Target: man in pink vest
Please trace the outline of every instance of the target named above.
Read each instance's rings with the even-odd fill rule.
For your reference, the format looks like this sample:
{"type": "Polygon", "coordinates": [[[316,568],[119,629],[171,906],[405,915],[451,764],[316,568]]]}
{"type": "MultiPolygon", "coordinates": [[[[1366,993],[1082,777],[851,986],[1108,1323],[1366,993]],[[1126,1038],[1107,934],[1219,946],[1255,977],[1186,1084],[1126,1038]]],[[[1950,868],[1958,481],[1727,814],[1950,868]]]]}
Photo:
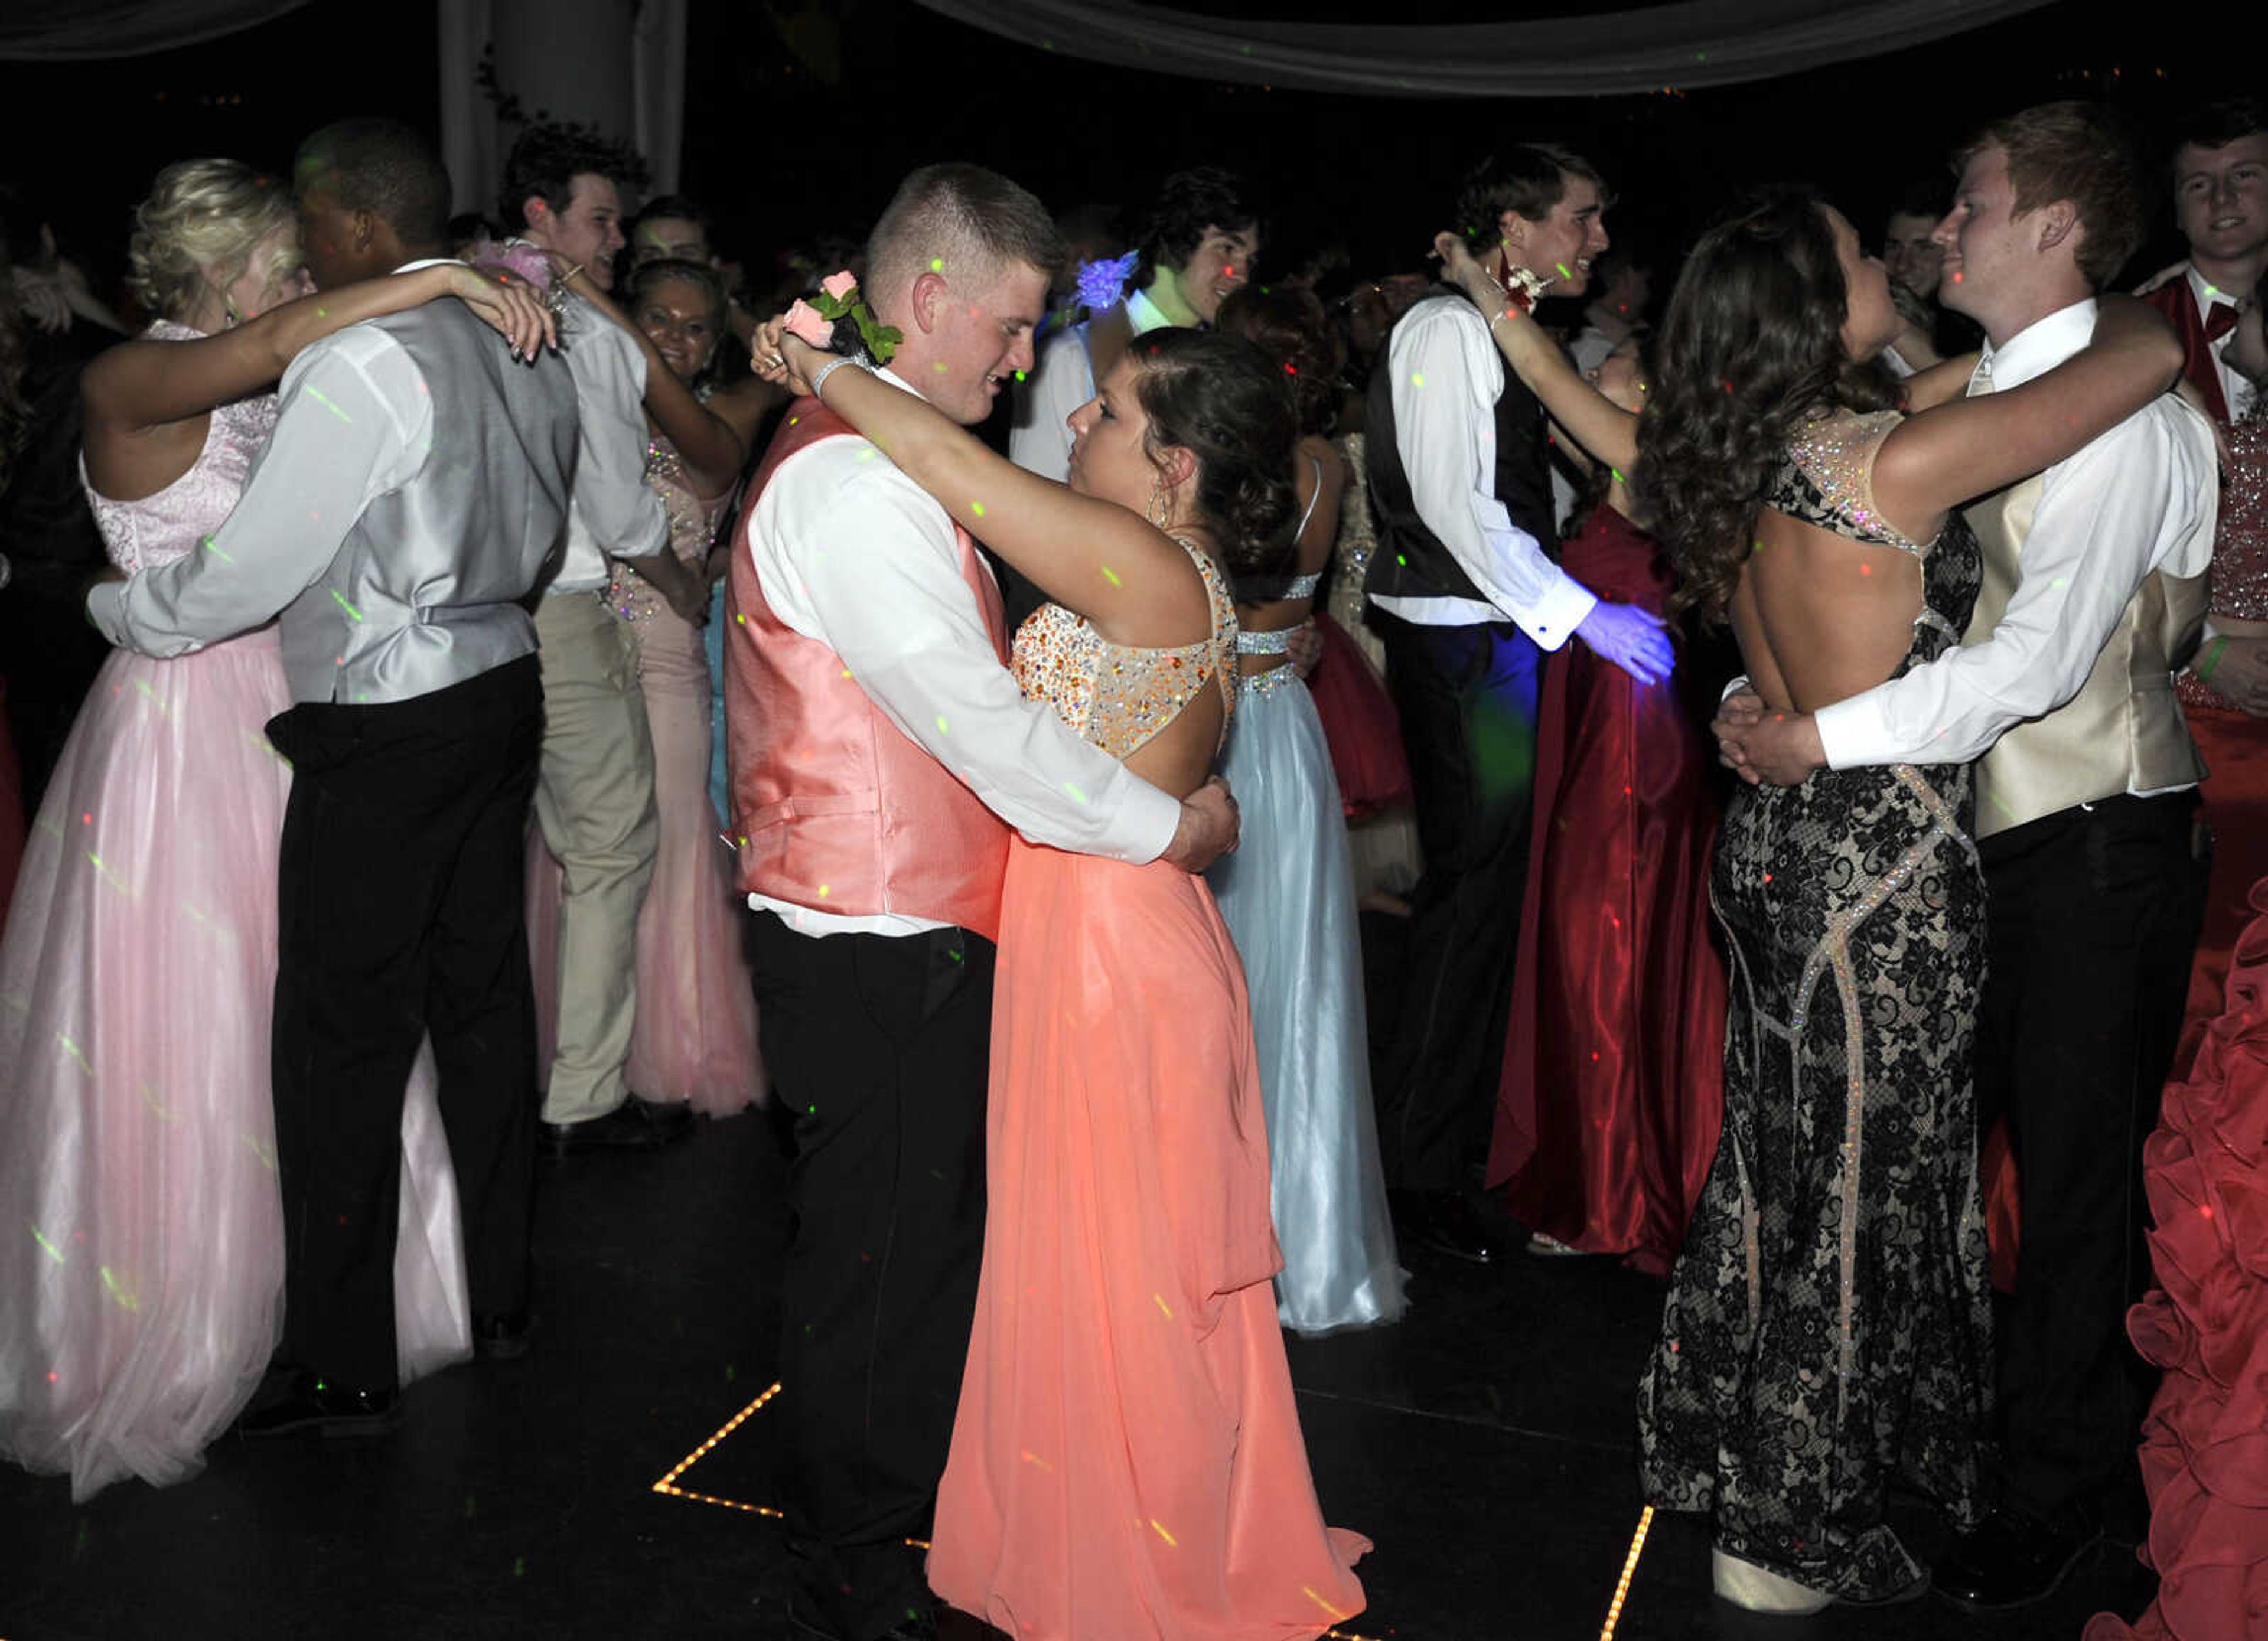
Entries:
{"type": "MultiPolygon", "coordinates": [[[[1138,863],[1162,857],[1197,872],[1234,841],[1234,807],[1219,788],[1183,804],[1135,777],[1022,695],[1008,672],[1000,596],[988,565],[941,506],[814,400],[794,405],[761,467],[733,546],[725,666],[732,787],[742,887],[756,913],[754,947],[764,1056],[774,1085],[794,1113],[793,1226],[784,1286],[784,1497],[795,1570],[789,1613],[799,1632],[850,1641],[933,1635],[932,1604],[908,1538],[924,1538],[946,1453],[972,1317],[983,1226],[985,1107],[994,948],[1009,828],[1040,843],[1138,863]]],[[[1040,202],[1005,178],[968,165],[937,165],[910,174],[873,232],[865,292],[878,318],[904,335],[886,377],[968,425],[988,416],[1005,379],[1032,365],[1032,335],[1063,248],[1040,202]]]]}

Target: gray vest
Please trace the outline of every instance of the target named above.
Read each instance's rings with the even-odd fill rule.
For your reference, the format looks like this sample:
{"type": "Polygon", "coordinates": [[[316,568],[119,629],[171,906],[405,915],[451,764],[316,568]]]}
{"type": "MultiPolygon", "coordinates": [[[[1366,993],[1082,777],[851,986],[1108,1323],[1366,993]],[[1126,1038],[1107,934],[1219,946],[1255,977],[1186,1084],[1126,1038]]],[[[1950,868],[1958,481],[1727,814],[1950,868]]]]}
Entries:
{"type": "Polygon", "coordinates": [[[327,570],[281,615],[283,656],[295,701],[357,703],[399,702],[455,685],[536,651],[534,624],[524,604],[563,542],[578,425],[575,386],[563,359],[545,354],[532,367],[512,359],[504,341],[458,302],[445,299],[372,321],[407,350],[423,379],[432,409],[431,445],[414,479],[368,503],[327,570]]]}

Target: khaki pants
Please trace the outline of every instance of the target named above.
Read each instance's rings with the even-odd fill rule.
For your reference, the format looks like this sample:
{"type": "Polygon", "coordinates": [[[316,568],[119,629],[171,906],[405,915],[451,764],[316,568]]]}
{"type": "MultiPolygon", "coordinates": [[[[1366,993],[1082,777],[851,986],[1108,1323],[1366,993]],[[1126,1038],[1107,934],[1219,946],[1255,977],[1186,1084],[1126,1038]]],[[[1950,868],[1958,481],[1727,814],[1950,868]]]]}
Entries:
{"type": "Polygon", "coordinates": [[[599,593],[544,596],[535,612],[546,716],[534,811],[547,843],[563,867],[560,912],[557,1043],[541,1107],[546,1122],[571,1122],[601,1116],[621,1106],[629,1093],[623,1076],[636,1008],[636,928],[655,863],[658,836],[652,749],[631,636],[599,593]]]}

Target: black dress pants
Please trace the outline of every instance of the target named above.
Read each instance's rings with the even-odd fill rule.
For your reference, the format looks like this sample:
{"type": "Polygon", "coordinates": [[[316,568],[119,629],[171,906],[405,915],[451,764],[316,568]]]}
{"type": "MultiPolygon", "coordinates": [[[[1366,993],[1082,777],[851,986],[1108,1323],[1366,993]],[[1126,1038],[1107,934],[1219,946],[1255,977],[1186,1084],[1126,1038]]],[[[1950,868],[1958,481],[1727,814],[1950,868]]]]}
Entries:
{"type": "Polygon", "coordinates": [[[2003,1444],[2004,1505],[2062,1531],[2091,1531],[2134,1475],[2139,1426],[2154,1377],[2125,1338],[2126,1310],[2150,1285],[2140,1161],[2178,1036],[2202,909],[2206,864],[2193,845],[2192,793],[2145,798],[2123,796],[2048,816],[1982,841],[1988,887],[1989,970],[1982,998],[1977,1047],[1979,1131],[2005,1115],[2021,1191],[2021,1234],[2015,1295],[1999,1335],[1999,1416],[2003,1444]]]}
{"type": "Polygon", "coordinates": [[[996,947],[959,928],[899,937],[853,932],[809,938],[762,911],[752,939],[763,1057],[774,1087],[794,1116],[795,1154],[789,1189],[793,1222],[783,1291],[783,1501],[800,1594],[853,1641],[879,1634],[927,1599],[920,1559],[904,1540],[926,1536],[953,1427],[973,1317],[983,1235],[986,1091],[996,947]]]}
{"type": "Polygon", "coordinates": [[[533,655],[456,686],[402,702],[370,705],[301,704],[269,722],[269,738],[294,764],[280,863],[280,939],[271,1061],[287,1254],[284,1362],[354,1387],[390,1387],[397,1376],[393,1280],[405,1087],[422,1038],[431,1032],[466,1242],[470,1307],[475,1314],[509,1313],[526,1305],[535,1093],[534,1014],[524,913],[525,835],[541,732],[541,691],[533,655]]]}
{"type": "Polygon", "coordinates": [[[1512,623],[1427,627],[1373,610],[1372,620],[1387,649],[1388,675],[1410,761],[1425,872],[1412,894],[1403,1004],[1378,1081],[1380,1149],[1388,1185],[1412,1189],[1463,1189],[1486,1144],[1501,1067],[1528,851],[1541,651],[1512,623]]]}

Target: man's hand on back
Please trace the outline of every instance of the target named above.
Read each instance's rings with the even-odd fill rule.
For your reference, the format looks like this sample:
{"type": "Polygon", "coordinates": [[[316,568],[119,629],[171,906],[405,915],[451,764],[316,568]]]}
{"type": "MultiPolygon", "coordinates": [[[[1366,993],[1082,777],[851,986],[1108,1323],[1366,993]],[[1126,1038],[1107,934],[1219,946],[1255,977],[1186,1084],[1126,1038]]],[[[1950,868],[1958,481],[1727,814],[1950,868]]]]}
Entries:
{"type": "Polygon", "coordinates": [[[1226,779],[1215,776],[1182,805],[1181,817],[1173,841],[1160,858],[1180,869],[1193,873],[1201,873],[1220,856],[1237,848],[1240,825],[1237,806],[1226,779]]]}

